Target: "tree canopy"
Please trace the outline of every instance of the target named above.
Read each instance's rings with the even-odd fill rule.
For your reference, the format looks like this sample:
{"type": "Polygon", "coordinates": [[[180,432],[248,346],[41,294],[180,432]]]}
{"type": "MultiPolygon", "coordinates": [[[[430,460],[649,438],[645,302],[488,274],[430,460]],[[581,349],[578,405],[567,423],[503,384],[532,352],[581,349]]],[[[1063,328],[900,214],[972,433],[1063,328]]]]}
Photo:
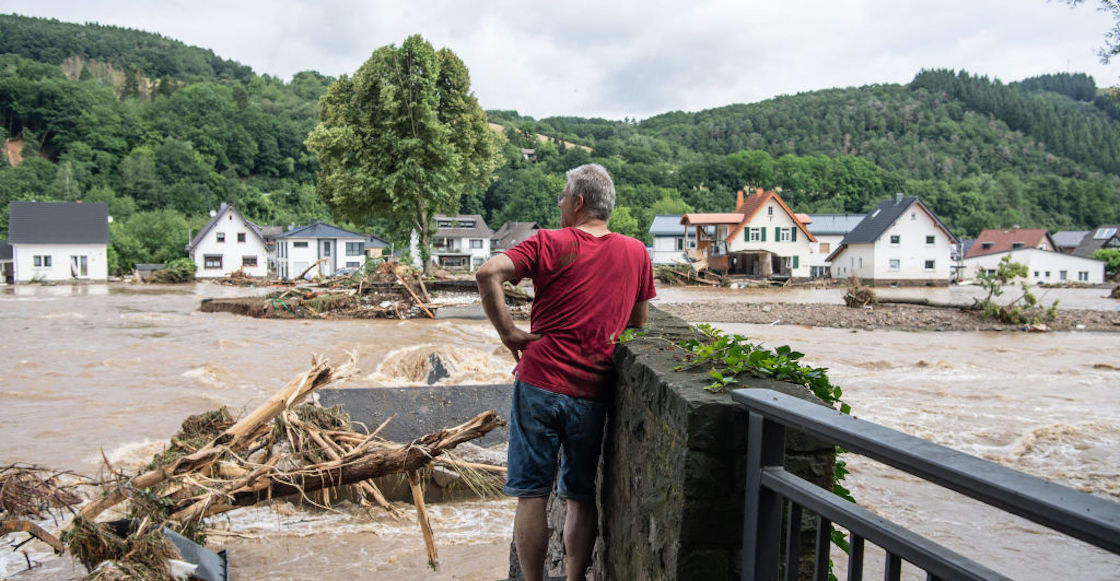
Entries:
{"type": "Polygon", "coordinates": [[[486,187],[499,159],[487,118],[471,92],[468,69],[453,52],[445,48],[437,51],[419,35],[409,36],[400,47],[392,45],[378,48],[351,78],[345,75],[329,87],[322,101],[321,121],[306,140],[309,148],[319,154],[318,194],[335,212],[359,224],[378,216],[393,216],[389,234],[398,238],[417,231],[421,254],[427,269],[431,235],[435,232],[434,214],[457,213],[462,198],[486,187]]]}

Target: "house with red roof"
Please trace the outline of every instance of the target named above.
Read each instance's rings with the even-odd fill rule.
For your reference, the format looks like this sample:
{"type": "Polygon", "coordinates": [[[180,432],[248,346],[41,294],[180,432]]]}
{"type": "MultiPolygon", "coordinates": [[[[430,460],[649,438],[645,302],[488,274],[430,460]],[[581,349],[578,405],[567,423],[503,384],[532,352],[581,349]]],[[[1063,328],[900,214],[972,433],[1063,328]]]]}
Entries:
{"type": "Polygon", "coordinates": [[[1028,271],[1026,281],[1035,284],[1062,284],[1066,283],[1099,284],[1103,283],[1105,271],[1105,262],[1062,252],[1059,246],[1045,229],[991,229],[982,231],[963,260],[963,277],[974,278],[984,273],[994,273],[1004,257],[1010,255],[1012,261],[1026,266],[1028,271]]]}
{"type": "MultiPolygon", "coordinates": [[[[809,260],[810,244],[817,241],[805,225],[775,191],[765,191],[760,188],[745,198],[742,190],[738,192],[735,213],[692,213],[682,215],[680,223],[686,227],[686,236],[695,239],[697,255],[706,260],[709,268],[716,271],[762,278],[781,277],[808,279],[810,274],[809,260]]],[[[685,247],[689,247],[692,243],[686,242],[685,247]]]]}

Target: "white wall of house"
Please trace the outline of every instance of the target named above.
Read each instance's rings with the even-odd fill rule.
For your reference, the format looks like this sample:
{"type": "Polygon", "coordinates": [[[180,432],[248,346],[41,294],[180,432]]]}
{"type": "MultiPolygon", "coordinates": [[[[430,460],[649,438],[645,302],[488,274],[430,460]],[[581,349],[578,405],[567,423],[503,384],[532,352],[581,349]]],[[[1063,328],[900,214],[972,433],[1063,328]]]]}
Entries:
{"type": "Polygon", "coordinates": [[[830,267],[833,278],[849,278],[854,274],[865,280],[914,281],[931,281],[948,283],[951,270],[950,256],[952,243],[948,237],[927,215],[914,204],[872,244],[852,244],[840,254],[830,267]]]}
{"type": "Polygon", "coordinates": [[[1060,252],[1039,250],[1034,248],[1025,248],[1006,252],[989,254],[963,259],[965,278],[975,279],[985,270],[995,271],[1003,257],[1010,254],[1013,261],[1027,266],[1028,271],[1027,281],[1032,284],[1054,284],[1067,283],[1102,284],[1104,280],[1106,263],[1102,261],[1068,255],[1060,252]]]}
{"type": "MultiPolygon", "coordinates": [[[[651,253],[652,264],[673,264],[686,262],[684,256],[685,240],[683,235],[679,236],[668,236],[654,235],[651,253]]],[[[696,240],[694,235],[689,237],[688,244],[688,248],[692,249],[696,249],[696,240]]]]}
{"type": "Polygon", "coordinates": [[[822,276],[829,271],[830,264],[827,260],[828,256],[839,247],[841,242],[844,238],[844,234],[830,235],[819,234],[814,236],[818,242],[809,242],[809,249],[808,262],[811,276],[822,276]]]}
{"type": "Polygon", "coordinates": [[[472,272],[482,265],[491,255],[491,240],[487,237],[452,237],[442,236],[437,233],[433,238],[433,258],[439,266],[447,268],[469,268],[472,272]]]}
{"type": "Polygon", "coordinates": [[[268,250],[263,241],[250,226],[240,219],[232,212],[228,211],[213,226],[193,250],[192,258],[196,264],[196,278],[215,278],[228,276],[241,269],[249,276],[258,277],[267,277],[269,260],[268,250]]]}
{"type": "Polygon", "coordinates": [[[775,199],[770,199],[751,219],[749,223],[728,244],[728,252],[753,251],[767,251],[781,257],[791,258],[791,275],[798,278],[809,277],[810,272],[809,251],[809,238],[799,229],[797,224],[775,199]],[[795,261],[797,266],[792,266],[795,261]]]}
{"type": "Polygon", "coordinates": [[[364,266],[367,257],[364,252],[364,238],[309,238],[292,237],[276,239],[277,255],[277,273],[280,278],[285,279],[296,277],[321,258],[327,258],[308,274],[312,276],[330,276],[340,268],[364,266]]]}
{"type": "Polygon", "coordinates": [[[107,244],[28,244],[12,243],[15,282],[88,280],[93,281],[107,281],[107,244]]]}
{"type": "Polygon", "coordinates": [[[830,265],[831,277],[838,279],[848,279],[854,275],[864,280],[873,278],[874,270],[874,244],[854,244],[847,247],[830,265]]]}
{"type": "Polygon", "coordinates": [[[889,227],[875,243],[875,256],[873,277],[877,280],[923,280],[948,282],[950,277],[951,240],[915,203],[889,227]]]}

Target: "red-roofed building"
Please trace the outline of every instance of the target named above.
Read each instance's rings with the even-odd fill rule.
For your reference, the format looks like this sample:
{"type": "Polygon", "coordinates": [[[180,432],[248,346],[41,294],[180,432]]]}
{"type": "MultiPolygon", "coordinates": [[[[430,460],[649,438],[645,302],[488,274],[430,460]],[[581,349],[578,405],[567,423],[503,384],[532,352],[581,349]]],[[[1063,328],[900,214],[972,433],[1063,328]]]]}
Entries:
{"type": "Polygon", "coordinates": [[[989,229],[981,232],[964,258],[970,258],[986,254],[999,253],[1025,248],[1035,248],[1045,251],[1057,251],[1057,245],[1045,229],[989,229]]]}
{"type": "Polygon", "coordinates": [[[802,220],[790,209],[776,192],[759,189],[745,199],[743,192],[739,190],[735,213],[684,214],[680,222],[686,226],[686,234],[693,234],[697,242],[697,253],[705,259],[712,270],[765,278],[776,276],[796,278],[809,278],[809,244],[816,241],[802,220]]]}

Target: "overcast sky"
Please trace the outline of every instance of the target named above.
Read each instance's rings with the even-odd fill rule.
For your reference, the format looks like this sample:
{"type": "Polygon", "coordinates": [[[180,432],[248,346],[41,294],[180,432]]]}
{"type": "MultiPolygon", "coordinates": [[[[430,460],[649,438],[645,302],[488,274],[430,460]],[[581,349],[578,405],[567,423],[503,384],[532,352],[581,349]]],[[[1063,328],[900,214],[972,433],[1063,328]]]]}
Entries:
{"type": "Polygon", "coordinates": [[[1111,24],[1109,16],[1096,10],[1097,0],[1073,9],[1062,1],[1030,0],[616,0],[539,2],[532,0],[221,0],[1,0],[0,12],[137,28],[213,50],[218,55],[251,66],[256,72],[288,79],[297,71],[314,70],[332,76],[353,73],[379,45],[399,44],[410,34],[419,33],[437,47],[450,47],[469,66],[474,91],[485,109],[514,109],[537,118],[556,115],[644,118],[673,110],[692,111],[819,89],[883,83],[908,83],[921,68],[963,69],[1009,82],[1035,75],[1067,71],[1092,74],[1100,87],[1120,83],[1120,57],[1103,66],[1096,55],[1111,24]]]}

